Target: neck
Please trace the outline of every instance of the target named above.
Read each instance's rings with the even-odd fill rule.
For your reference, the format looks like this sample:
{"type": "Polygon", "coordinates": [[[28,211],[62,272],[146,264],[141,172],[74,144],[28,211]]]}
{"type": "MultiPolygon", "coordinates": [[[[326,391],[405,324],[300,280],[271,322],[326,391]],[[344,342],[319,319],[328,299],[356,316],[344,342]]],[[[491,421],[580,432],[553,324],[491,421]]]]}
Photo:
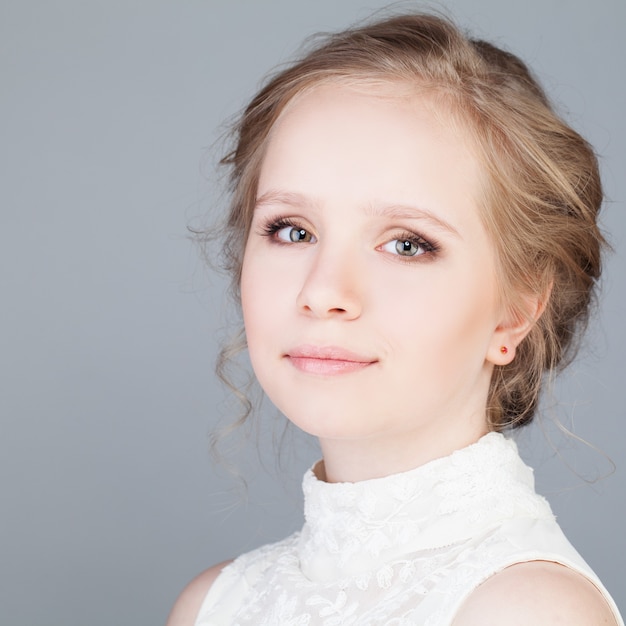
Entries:
{"type": "Polygon", "coordinates": [[[451,427],[443,431],[440,425],[434,424],[433,433],[423,427],[418,431],[368,437],[364,439],[319,439],[324,462],[316,467],[316,473],[319,479],[328,482],[355,482],[392,475],[410,470],[425,464],[433,460],[447,456],[458,450],[473,444],[488,432],[486,420],[467,420],[460,429],[451,427]]]}

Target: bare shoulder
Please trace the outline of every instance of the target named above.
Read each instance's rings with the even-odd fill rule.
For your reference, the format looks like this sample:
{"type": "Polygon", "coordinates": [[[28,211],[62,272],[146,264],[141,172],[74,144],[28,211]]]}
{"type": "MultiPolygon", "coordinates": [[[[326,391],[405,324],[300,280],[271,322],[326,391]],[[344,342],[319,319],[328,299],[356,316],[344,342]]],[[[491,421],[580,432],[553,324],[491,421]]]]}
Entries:
{"type": "Polygon", "coordinates": [[[544,561],[533,561],[512,566],[493,576],[475,590],[461,608],[454,622],[454,626],[519,626],[531,624],[538,626],[552,626],[560,624],[571,626],[618,626],[611,610],[599,590],[588,580],[574,571],[558,564],[544,561]]]}
{"type": "Polygon", "coordinates": [[[194,578],[183,590],[176,601],[169,616],[166,626],[193,626],[203,601],[213,583],[224,567],[232,561],[225,561],[206,570],[194,578]]]}

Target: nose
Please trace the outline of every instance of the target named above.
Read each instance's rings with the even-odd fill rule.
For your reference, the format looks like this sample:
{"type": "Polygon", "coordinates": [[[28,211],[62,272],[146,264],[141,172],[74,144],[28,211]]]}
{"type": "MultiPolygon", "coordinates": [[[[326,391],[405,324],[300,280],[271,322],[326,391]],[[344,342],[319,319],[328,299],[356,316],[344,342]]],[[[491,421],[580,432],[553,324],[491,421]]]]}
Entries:
{"type": "Polygon", "coordinates": [[[333,317],[348,320],[356,319],[362,314],[362,296],[360,285],[364,279],[363,269],[359,264],[356,254],[347,251],[339,252],[325,248],[322,243],[317,245],[315,254],[312,258],[301,289],[298,294],[296,304],[301,312],[321,319],[333,317]]]}

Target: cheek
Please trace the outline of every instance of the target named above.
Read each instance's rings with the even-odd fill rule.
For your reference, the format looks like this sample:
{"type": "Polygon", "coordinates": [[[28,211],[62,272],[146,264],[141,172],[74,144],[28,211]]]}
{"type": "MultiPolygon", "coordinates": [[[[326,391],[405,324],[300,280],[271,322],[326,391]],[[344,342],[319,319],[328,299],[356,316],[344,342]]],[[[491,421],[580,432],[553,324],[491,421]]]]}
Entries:
{"type": "Polygon", "coordinates": [[[417,367],[428,367],[437,365],[438,369],[455,368],[459,362],[482,364],[490,338],[496,325],[495,289],[488,270],[483,273],[468,272],[430,271],[421,274],[415,284],[399,286],[389,281],[380,284],[379,288],[384,291],[385,297],[379,300],[379,321],[392,335],[389,343],[401,350],[405,350],[407,358],[411,358],[417,367]]]}
{"type": "Polygon", "coordinates": [[[284,278],[284,263],[282,271],[276,264],[271,257],[253,247],[246,248],[242,270],[240,289],[243,318],[250,355],[252,359],[267,336],[272,332],[278,323],[278,317],[284,311],[286,304],[285,300],[288,296],[289,281],[284,278]]]}
{"type": "Polygon", "coordinates": [[[264,283],[264,274],[259,268],[258,263],[251,263],[248,249],[246,249],[242,270],[240,287],[242,311],[247,340],[249,345],[255,345],[259,326],[262,325],[262,317],[267,308],[265,300],[267,293],[266,286],[264,283]]]}
{"type": "Polygon", "coordinates": [[[256,264],[247,263],[244,257],[240,286],[242,311],[248,354],[253,369],[257,378],[263,379],[261,366],[264,361],[260,356],[262,344],[261,340],[267,331],[267,310],[269,305],[266,301],[267,292],[264,288],[263,273],[259,272],[256,264]]]}

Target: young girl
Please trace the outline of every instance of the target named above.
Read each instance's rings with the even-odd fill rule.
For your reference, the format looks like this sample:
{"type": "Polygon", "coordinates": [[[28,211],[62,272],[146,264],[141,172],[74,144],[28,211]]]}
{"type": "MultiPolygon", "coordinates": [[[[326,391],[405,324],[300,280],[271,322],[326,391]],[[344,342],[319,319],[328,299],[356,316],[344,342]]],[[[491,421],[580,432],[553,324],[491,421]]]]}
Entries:
{"type": "Polygon", "coordinates": [[[169,626],[245,625],[511,625],[516,624],[623,625],[618,610],[602,584],[562,534],[546,501],[534,492],[532,472],[519,458],[515,444],[500,433],[532,421],[543,376],[571,358],[571,346],[583,327],[600,267],[601,235],[595,222],[602,198],[596,158],[590,146],[553,112],[543,92],[520,59],[487,43],[468,39],[448,21],[431,15],[405,15],[337,34],[269,82],[246,108],[237,128],[237,144],[229,158],[234,190],[225,249],[243,309],[247,345],[255,374],[270,399],[294,424],[319,438],[323,457],[304,477],[306,523],[300,533],[207,570],[186,588],[171,614],[169,626]]]}

